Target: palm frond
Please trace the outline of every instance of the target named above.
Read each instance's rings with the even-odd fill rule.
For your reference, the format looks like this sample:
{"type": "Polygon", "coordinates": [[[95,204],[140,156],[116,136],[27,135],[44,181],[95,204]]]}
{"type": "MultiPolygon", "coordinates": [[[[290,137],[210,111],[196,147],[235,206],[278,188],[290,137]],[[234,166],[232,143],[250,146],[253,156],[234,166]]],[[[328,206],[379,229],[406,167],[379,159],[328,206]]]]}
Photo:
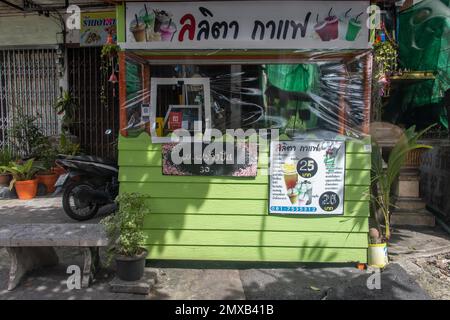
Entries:
{"type": "Polygon", "coordinates": [[[419,132],[415,132],[415,126],[408,128],[397,141],[388,158],[387,167],[383,169],[383,160],[381,152],[381,149],[375,141],[372,150],[372,185],[376,187],[377,195],[372,197],[373,199],[384,216],[386,229],[384,233],[387,240],[390,238],[390,211],[393,204],[391,201],[391,190],[394,183],[399,175],[404,164],[408,153],[417,149],[431,149],[432,147],[428,145],[418,143],[418,140],[429,130],[435,125],[433,125],[419,132]]]}

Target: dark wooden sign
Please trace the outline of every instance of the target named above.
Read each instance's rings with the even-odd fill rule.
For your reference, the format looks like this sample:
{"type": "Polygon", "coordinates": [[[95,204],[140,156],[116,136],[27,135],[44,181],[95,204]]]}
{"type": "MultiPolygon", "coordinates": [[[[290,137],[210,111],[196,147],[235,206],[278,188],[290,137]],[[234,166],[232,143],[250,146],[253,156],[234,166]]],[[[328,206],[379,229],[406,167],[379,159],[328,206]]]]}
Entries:
{"type": "Polygon", "coordinates": [[[248,177],[255,177],[257,174],[258,149],[256,143],[232,143],[218,142],[206,143],[182,142],[180,143],[170,143],[162,145],[162,169],[163,175],[192,176],[225,176],[248,177]]]}

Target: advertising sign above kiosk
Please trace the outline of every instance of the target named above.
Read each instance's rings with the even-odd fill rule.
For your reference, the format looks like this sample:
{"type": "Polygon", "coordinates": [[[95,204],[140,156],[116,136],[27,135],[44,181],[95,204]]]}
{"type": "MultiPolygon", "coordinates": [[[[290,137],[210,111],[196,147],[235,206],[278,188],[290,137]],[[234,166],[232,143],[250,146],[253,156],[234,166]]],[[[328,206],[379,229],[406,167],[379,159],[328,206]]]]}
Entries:
{"type": "Polygon", "coordinates": [[[303,50],[322,49],[367,49],[369,45],[369,31],[367,26],[369,1],[340,1],[338,6],[335,1],[302,1],[300,6],[298,1],[251,1],[239,2],[239,10],[229,1],[213,1],[211,2],[127,2],[126,7],[126,42],[120,44],[123,49],[282,49],[299,49],[303,50]]]}

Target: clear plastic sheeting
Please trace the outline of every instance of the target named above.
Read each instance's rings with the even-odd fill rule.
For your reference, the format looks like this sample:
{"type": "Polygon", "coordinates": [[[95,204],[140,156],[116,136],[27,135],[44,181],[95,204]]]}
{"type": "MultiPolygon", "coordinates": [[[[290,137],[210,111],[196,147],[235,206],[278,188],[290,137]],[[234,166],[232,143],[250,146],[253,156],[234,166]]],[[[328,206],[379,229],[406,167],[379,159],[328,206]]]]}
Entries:
{"type": "Polygon", "coordinates": [[[185,55],[186,61],[180,61],[176,64],[155,63],[152,59],[133,59],[134,54],[126,58],[126,101],[122,105],[122,131],[130,135],[139,135],[142,131],[152,132],[161,138],[168,137],[177,129],[184,129],[193,134],[197,130],[216,129],[224,134],[229,129],[256,130],[267,129],[278,130],[278,134],[297,139],[340,139],[353,138],[360,139],[368,134],[370,95],[370,52],[364,52],[357,54],[333,52],[315,53],[310,58],[294,59],[287,57],[286,60],[268,58],[267,63],[262,59],[255,60],[238,58],[234,61],[230,60],[219,63],[221,56],[216,52],[218,60],[211,59],[195,64],[185,55]]]}
{"type": "Polygon", "coordinates": [[[403,87],[394,94],[388,107],[387,120],[394,120],[407,126],[414,124],[421,128],[425,128],[434,122],[438,122],[439,116],[443,125],[448,128],[448,120],[446,107],[444,103],[444,94],[450,87],[450,55],[449,51],[450,9],[450,0],[424,0],[404,11],[399,16],[400,22],[399,53],[400,67],[409,71],[418,72],[432,72],[435,76],[433,80],[419,79],[413,82],[399,84],[403,87]]]}

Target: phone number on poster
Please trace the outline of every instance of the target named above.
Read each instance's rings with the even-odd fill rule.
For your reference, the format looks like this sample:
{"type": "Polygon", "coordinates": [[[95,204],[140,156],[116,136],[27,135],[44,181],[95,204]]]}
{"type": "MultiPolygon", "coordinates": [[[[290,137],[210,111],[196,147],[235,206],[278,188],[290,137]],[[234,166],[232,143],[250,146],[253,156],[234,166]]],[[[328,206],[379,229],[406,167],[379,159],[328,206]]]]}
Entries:
{"type": "Polygon", "coordinates": [[[313,207],[285,207],[273,206],[269,209],[271,209],[271,211],[288,212],[316,212],[317,210],[317,208],[313,207]]]}

